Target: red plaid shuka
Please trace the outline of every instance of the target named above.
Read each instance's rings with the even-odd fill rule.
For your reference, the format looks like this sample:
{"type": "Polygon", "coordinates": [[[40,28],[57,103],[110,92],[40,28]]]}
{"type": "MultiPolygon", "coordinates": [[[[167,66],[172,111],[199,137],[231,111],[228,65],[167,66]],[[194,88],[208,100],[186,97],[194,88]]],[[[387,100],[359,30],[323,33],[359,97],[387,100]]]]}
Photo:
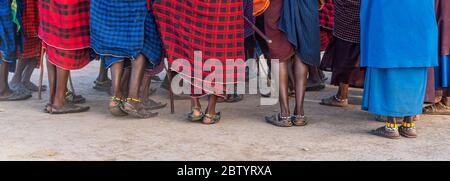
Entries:
{"type": "Polygon", "coordinates": [[[90,0],[39,0],[39,16],[40,20],[39,33],[39,37],[41,38],[46,49],[49,61],[59,67],[67,70],[80,69],[89,63],[90,59],[89,53],[90,39],[89,18],[90,8],[90,0]]]}
{"type": "Polygon", "coordinates": [[[24,0],[25,9],[23,15],[24,40],[24,51],[19,53],[19,57],[22,59],[31,59],[36,58],[40,56],[41,42],[38,36],[39,19],[38,12],[37,1],[35,0],[24,0]]]}
{"type": "MultiPolygon", "coordinates": [[[[165,50],[167,54],[169,62],[175,64],[181,63],[176,59],[183,59],[188,61],[191,66],[191,75],[183,74],[179,72],[181,76],[195,87],[199,88],[203,83],[212,86],[217,86],[211,89],[203,87],[203,93],[222,95],[226,84],[233,84],[245,77],[245,72],[236,73],[236,71],[226,73],[234,67],[226,64],[226,59],[239,59],[244,60],[244,37],[243,0],[155,0],[153,6],[156,21],[159,26],[165,50]],[[204,67],[214,67],[212,72],[201,69],[194,69],[194,51],[202,51],[203,56],[199,66],[204,67]],[[204,77],[218,77],[224,79],[220,83],[212,80],[205,80],[204,77]],[[218,61],[223,66],[216,66],[214,61],[207,62],[208,59],[218,61]],[[202,75],[202,77],[194,77],[194,75],[202,75]]],[[[239,66],[246,66],[242,64],[239,66]]]]}
{"type": "Polygon", "coordinates": [[[321,27],[329,30],[333,30],[334,24],[334,7],[333,0],[325,0],[324,3],[325,3],[323,8],[321,9],[319,13],[320,23],[321,27]]]}

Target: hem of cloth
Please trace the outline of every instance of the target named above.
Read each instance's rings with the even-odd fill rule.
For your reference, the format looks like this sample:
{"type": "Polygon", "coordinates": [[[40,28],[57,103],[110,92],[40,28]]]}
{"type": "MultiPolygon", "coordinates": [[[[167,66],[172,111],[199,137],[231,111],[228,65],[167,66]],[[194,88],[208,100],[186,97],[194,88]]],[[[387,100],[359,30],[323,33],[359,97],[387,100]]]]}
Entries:
{"type": "Polygon", "coordinates": [[[70,71],[73,70],[79,70],[83,68],[91,62],[89,61],[85,64],[82,65],[82,66],[75,68],[66,68],[56,64],[49,59],[48,58],[48,62],[49,62],[53,65],[61,69],[70,71]]]}
{"type": "Polygon", "coordinates": [[[421,115],[422,113],[422,111],[407,113],[388,112],[380,112],[367,109],[369,108],[363,107],[361,109],[368,112],[373,114],[375,115],[382,116],[399,117],[403,117],[414,116],[421,115]]]}

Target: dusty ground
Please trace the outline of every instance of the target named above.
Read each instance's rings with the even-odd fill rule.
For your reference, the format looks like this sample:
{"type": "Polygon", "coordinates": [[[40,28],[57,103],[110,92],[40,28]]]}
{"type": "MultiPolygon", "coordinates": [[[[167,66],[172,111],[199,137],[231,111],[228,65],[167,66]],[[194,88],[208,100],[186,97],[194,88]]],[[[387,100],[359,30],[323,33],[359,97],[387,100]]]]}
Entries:
{"type": "MultiPolygon", "coordinates": [[[[37,100],[36,93],[30,101],[22,102],[0,103],[0,160],[450,160],[450,117],[440,116],[426,117],[418,123],[419,139],[409,139],[391,140],[369,135],[368,131],[383,124],[374,121],[373,116],[360,110],[358,104],[345,109],[324,107],[318,104],[319,99],[331,95],[337,88],[329,86],[325,91],[307,94],[306,111],[310,123],[307,127],[278,128],[265,123],[263,117],[276,112],[279,106],[259,106],[259,97],[255,95],[246,96],[243,102],[232,104],[220,104],[217,108],[223,112],[223,120],[217,125],[208,126],[185,121],[186,112],[190,111],[187,100],[176,101],[176,114],[171,115],[168,108],[161,110],[159,117],[152,119],[115,118],[108,114],[106,107],[109,95],[91,89],[97,71],[98,63],[91,63],[86,69],[72,73],[77,91],[88,99],[87,105],[91,106],[91,111],[87,113],[55,116],[40,112],[46,100],[37,100]]],[[[159,89],[153,99],[168,102],[167,92],[159,89]]],[[[362,91],[353,89],[351,102],[359,104],[362,91]]],[[[34,75],[35,81],[38,75],[34,75]]]]}

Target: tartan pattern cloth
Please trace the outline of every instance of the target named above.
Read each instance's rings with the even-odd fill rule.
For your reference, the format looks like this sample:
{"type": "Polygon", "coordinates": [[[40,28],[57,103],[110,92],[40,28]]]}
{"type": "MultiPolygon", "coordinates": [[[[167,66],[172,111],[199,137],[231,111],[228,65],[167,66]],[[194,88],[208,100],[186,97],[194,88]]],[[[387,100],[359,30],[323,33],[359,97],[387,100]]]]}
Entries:
{"type": "Polygon", "coordinates": [[[126,58],[133,60],[142,54],[148,58],[150,63],[155,65],[160,63],[161,57],[162,44],[159,33],[157,29],[154,15],[148,0],[137,0],[133,1],[123,0],[115,1],[95,0],[91,0],[91,46],[101,57],[105,59],[105,63],[107,67],[118,61],[121,61],[126,58]]]}
{"type": "Polygon", "coordinates": [[[56,48],[68,50],[74,50],[87,48],[90,46],[89,27],[89,10],[90,0],[39,0],[39,4],[38,7],[40,23],[39,30],[39,36],[43,42],[56,48]]]}
{"type": "MultiPolygon", "coordinates": [[[[17,26],[13,21],[11,6],[12,0],[0,0],[0,57],[0,64],[2,61],[13,62],[17,59],[17,50],[20,50],[23,36],[23,30],[18,31],[17,26]]],[[[20,24],[21,22],[21,14],[20,14],[22,6],[21,1],[17,1],[18,9],[17,14],[20,24]]]]}
{"type": "MultiPolygon", "coordinates": [[[[234,84],[240,80],[245,80],[245,73],[233,71],[234,66],[226,65],[226,60],[229,59],[235,60],[239,59],[244,60],[245,56],[244,51],[244,37],[243,0],[155,0],[153,6],[157,23],[160,29],[164,48],[167,54],[168,60],[173,66],[171,68],[178,72],[181,77],[187,82],[197,89],[191,94],[196,96],[199,88],[203,94],[212,94],[221,95],[225,89],[225,84],[234,84]],[[181,73],[180,70],[175,70],[174,65],[183,66],[179,59],[187,60],[191,67],[191,75],[181,73]],[[202,51],[202,60],[198,61],[194,61],[194,51],[202,51]],[[224,81],[217,81],[211,79],[205,80],[205,77],[222,79],[224,81]],[[213,68],[213,71],[204,71],[203,67],[213,68]],[[193,75],[201,75],[204,77],[198,77],[193,75]],[[201,85],[208,85],[205,87],[201,85]],[[208,86],[214,86],[213,88],[208,86]]],[[[244,65],[239,64],[237,67],[244,65]]]]}
{"type": "Polygon", "coordinates": [[[38,38],[39,20],[37,2],[36,0],[24,0],[24,4],[25,8],[23,13],[23,17],[24,39],[24,50],[19,53],[19,57],[22,59],[30,59],[41,56],[40,55],[41,44],[41,40],[38,38]]]}
{"type": "Polygon", "coordinates": [[[325,3],[323,9],[319,11],[320,25],[321,27],[329,30],[333,30],[334,24],[334,7],[333,0],[325,0],[324,3],[325,3]]]}
{"type": "Polygon", "coordinates": [[[60,68],[67,70],[73,70],[80,69],[87,65],[90,61],[90,54],[89,19],[89,0],[73,0],[69,1],[65,0],[39,0],[38,8],[40,21],[38,35],[42,40],[49,62],[60,68]]]}
{"type": "Polygon", "coordinates": [[[335,15],[334,36],[335,36],[343,40],[353,43],[360,43],[360,0],[334,0],[335,10],[335,15]]]}
{"type": "MultiPolygon", "coordinates": [[[[254,23],[256,22],[256,18],[253,15],[253,0],[244,0],[244,16],[252,22],[254,23]]],[[[246,38],[252,36],[255,32],[251,27],[248,22],[245,22],[245,24],[244,29],[245,27],[244,38],[246,38]]]]}
{"type": "Polygon", "coordinates": [[[49,62],[58,67],[65,70],[75,70],[80,69],[87,65],[90,62],[91,58],[90,54],[91,50],[90,48],[79,49],[75,50],[67,50],[56,48],[52,46],[48,46],[47,44],[43,44],[43,45],[46,50],[47,57],[49,62]]]}

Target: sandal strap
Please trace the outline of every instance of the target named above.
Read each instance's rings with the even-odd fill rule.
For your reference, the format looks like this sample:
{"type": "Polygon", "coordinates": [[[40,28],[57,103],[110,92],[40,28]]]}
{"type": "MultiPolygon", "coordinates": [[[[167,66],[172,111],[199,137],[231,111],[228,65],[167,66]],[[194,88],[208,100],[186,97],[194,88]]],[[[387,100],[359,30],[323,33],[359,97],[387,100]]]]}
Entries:
{"type": "Polygon", "coordinates": [[[344,102],[348,99],[341,99],[337,97],[339,96],[335,95],[333,97],[336,101],[340,102],[344,102]]]}
{"type": "Polygon", "coordinates": [[[124,100],[118,97],[114,96],[112,96],[111,99],[117,101],[124,102],[124,100]]]}
{"type": "Polygon", "coordinates": [[[140,103],[144,102],[139,99],[131,98],[126,98],[126,101],[129,101],[127,102],[131,101],[139,103],[140,103]]]}

